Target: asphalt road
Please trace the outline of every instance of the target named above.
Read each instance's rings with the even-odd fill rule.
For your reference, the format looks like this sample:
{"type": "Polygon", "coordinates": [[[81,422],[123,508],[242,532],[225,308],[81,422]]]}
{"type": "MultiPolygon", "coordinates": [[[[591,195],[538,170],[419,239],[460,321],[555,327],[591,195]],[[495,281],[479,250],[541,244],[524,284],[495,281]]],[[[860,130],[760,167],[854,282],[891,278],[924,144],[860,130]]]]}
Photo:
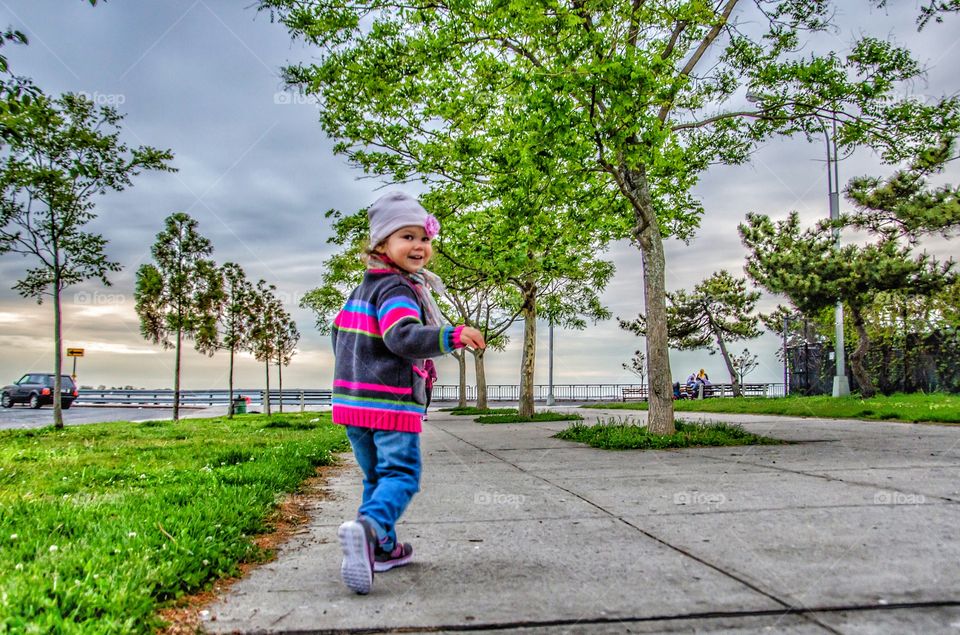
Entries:
{"type": "MultiPolygon", "coordinates": [[[[75,405],[63,412],[65,425],[76,425],[114,421],[128,421],[135,422],[153,419],[172,419],[172,408],[136,407],[99,407],[75,405]]],[[[19,404],[9,408],[0,408],[0,429],[21,429],[46,427],[53,424],[53,408],[48,405],[36,410],[19,404]]],[[[181,418],[216,416],[223,413],[224,407],[212,407],[210,408],[197,408],[181,409],[181,418]]]]}

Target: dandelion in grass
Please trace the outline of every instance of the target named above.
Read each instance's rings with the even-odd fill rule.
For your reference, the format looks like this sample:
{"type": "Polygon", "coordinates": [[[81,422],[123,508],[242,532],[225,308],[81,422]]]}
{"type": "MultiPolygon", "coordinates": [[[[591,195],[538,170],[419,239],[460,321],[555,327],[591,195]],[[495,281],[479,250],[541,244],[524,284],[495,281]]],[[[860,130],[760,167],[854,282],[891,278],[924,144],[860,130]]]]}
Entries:
{"type": "Polygon", "coordinates": [[[54,544],[49,547],[49,552],[52,553],[56,552],[60,549],[59,548],[58,546],[54,544]]]}

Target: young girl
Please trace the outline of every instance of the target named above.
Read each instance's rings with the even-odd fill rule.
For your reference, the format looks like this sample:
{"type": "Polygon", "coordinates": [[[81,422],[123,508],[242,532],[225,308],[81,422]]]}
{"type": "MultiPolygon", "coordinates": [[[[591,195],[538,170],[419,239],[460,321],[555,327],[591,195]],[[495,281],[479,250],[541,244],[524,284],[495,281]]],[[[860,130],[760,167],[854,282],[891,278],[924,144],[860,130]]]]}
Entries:
{"type": "Polygon", "coordinates": [[[485,348],[484,338],[477,328],[443,325],[430,289],[439,284],[438,278],[424,268],[432,256],[431,240],[439,233],[439,222],[412,197],[396,191],[380,197],[368,210],[370,233],[367,267],[363,282],[354,290],[334,322],[332,331],[335,366],[332,402],[334,423],[345,425],[354,454],[364,474],[362,501],[356,519],[343,523],[337,531],[343,554],[341,573],[345,585],[363,595],[372,589],[374,574],[411,562],[413,550],[409,544],[398,542],[395,526],[419,487],[421,464],[419,437],[426,401],[425,360],[465,346],[485,348]]]}

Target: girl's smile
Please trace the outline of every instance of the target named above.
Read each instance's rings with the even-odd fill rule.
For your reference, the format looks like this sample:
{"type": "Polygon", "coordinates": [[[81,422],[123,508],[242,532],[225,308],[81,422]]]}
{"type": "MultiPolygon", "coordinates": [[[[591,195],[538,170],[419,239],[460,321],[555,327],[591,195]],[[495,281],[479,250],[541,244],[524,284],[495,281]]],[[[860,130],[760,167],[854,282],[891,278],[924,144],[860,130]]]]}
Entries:
{"type": "Polygon", "coordinates": [[[423,227],[415,226],[408,226],[398,230],[390,235],[383,243],[376,248],[377,253],[384,254],[399,267],[409,273],[416,273],[425,267],[432,256],[432,240],[427,234],[423,227]]]}

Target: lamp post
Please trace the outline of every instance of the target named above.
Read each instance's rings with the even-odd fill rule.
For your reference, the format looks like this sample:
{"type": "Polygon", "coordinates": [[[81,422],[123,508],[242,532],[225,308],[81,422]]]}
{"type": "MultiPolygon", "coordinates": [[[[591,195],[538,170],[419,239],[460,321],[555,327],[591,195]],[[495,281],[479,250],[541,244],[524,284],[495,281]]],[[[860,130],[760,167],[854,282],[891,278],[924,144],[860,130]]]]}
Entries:
{"type": "Polygon", "coordinates": [[[783,371],[784,375],[784,396],[789,396],[790,392],[789,387],[789,369],[788,346],[788,333],[789,317],[785,315],[783,321],[783,363],[784,367],[783,371]]]}
{"type": "MultiPolygon", "coordinates": [[[[836,221],[839,217],[839,183],[838,162],[836,140],[836,119],[832,120],[833,136],[828,132],[826,124],[818,115],[817,117],[825,137],[827,157],[828,193],[830,219],[836,221]]],[[[845,353],[843,319],[843,307],[842,302],[838,300],[835,309],[835,373],[832,394],[834,398],[850,395],[849,383],[845,369],[845,353]]],[[[746,96],[747,102],[761,104],[764,99],[763,95],[748,90],[746,96]]],[[[834,226],[833,233],[838,248],[840,244],[840,233],[839,226],[834,226]]]]}
{"type": "MultiPolygon", "coordinates": [[[[849,383],[845,369],[845,354],[843,304],[838,300],[835,310],[835,373],[832,393],[833,397],[842,397],[850,394],[849,383]]],[[[832,123],[833,133],[832,137],[827,131],[826,125],[821,121],[827,148],[827,158],[828,184],[831,220],[836,222],[839,218],[839,183],[838,162],[836,142],[836,119],[832,123]]],[[[837,249],[840,245],[840,231],[839,226],[834,226],[833,231],[837,249]]]]}
{"type": "Polygon", "coordinates": [[[548,356],[548,394],[546,400],[546,405],[551,406],[555,405],[553,378],[554,376],[554,358],[553,354],[554,342],[554,325],[552,317],[549,322],[548,356]]]}

